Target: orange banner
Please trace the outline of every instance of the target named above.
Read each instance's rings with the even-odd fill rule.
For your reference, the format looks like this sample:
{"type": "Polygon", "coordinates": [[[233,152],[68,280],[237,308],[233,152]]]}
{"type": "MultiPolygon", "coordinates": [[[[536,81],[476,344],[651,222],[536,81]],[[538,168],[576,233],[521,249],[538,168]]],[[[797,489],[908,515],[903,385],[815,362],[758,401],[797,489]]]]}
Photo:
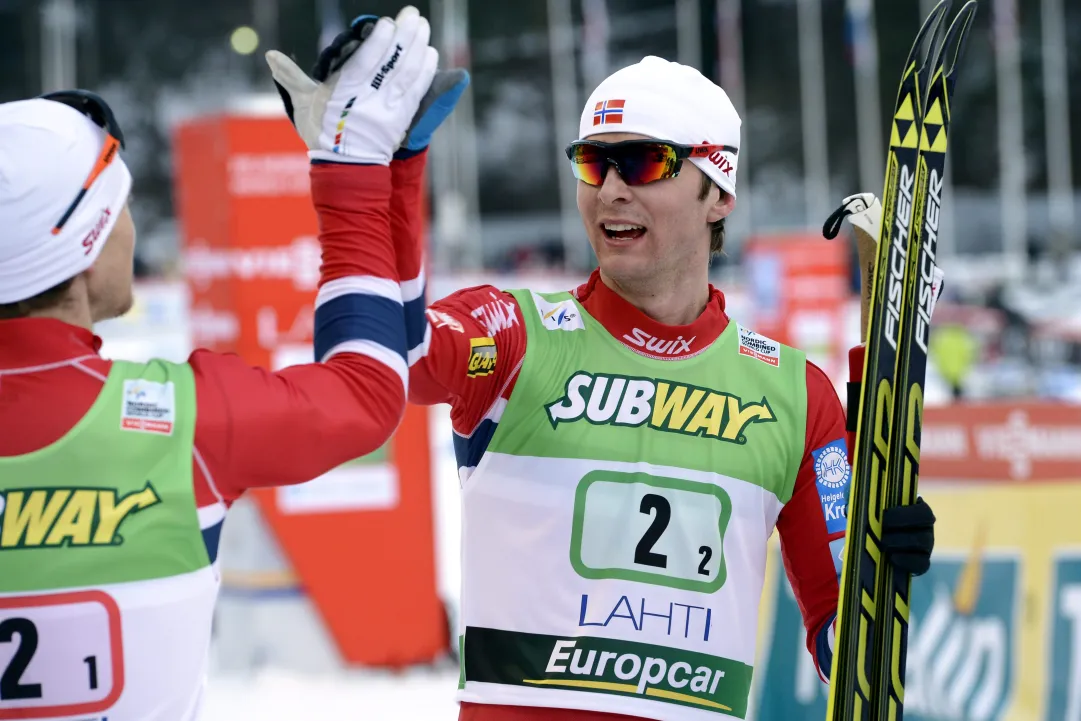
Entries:
{"type": "Polygon", "coordinates": [[[844,377],[847,372],[842,320],[843,305],[849,297],[847,244],[843,238],[828,240],[816,234],[795,232],[757,235],[748,238],[744,251],[744,266],[748,272],[747,285],[751,292],[754,316],[750,321],[756,331],[777,341],[803,350],[832,377],[844,377]]]}
{"type": "Polygon", "coordinates": [[[925,413],[920,455],[921,477],[940,479],[977,479],[981,481],[1037,481],[1070,479],[1074,483],[1081,474],[1081,407],[1032,402],[1001,402],[997,403],[970,403],[927,409],[925,413]]]}

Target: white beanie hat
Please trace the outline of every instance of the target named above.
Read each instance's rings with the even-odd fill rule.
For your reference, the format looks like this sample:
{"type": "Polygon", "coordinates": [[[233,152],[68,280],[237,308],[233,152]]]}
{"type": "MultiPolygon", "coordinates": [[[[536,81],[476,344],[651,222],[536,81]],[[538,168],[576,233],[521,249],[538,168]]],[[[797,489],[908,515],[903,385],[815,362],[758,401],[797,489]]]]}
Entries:
{"type": "MultiPolygon", "coordinates": [[[[633,133],[685,145],[712,144],[739,148],[741,120],[725,91],[694,68],[648,55],[640,62],[617,71],[600,83],[590,97],[581,115],[579,139],[602,133],[633,133]]],[[[735,196],[737,153],[727,151],[714,153],[707,158],[691,158],[692,162],[726,192],[735,196]]]]}
{"type": "Polygon", "coordinates": [[[94,263],[113,228],[131,191],[132,177],[121,158],[116,157],[94,181],[58,235],[51,232],[84,185],[105,144],[107,133],[87,116],[63,103],[39,98],[0,104],[0,303],[13,303],[30,298],[88,269],[94,263]]]}

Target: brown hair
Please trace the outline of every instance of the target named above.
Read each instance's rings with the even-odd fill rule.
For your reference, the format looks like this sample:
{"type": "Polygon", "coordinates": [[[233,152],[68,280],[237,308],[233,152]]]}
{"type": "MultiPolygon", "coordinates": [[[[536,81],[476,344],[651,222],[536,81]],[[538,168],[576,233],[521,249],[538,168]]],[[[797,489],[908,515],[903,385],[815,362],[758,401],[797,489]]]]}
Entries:
{"type": "MultiPolygon", "coordinates": [[[[710,224],[711,231],[710,252],[711,257],[723,253],[723,249],[725,237],[725,219],[723,218],[710,224]]],[[[715,185],[711,179],[702,173],[702,182],[699,196],[699,200],[705,200],[708,196],[712,187],[715,185]]],[[[718,187],[722,200],[725,196],[726,192],[718,187]]]]}
{"type": "Polygon", "coordinates": [[[27,299],[5,304],[0,304],[0,319],[4,320],[28,317],[34,313],[51,308],[61,303],[74,282],[74,276],[38,294],[27,299]]]}

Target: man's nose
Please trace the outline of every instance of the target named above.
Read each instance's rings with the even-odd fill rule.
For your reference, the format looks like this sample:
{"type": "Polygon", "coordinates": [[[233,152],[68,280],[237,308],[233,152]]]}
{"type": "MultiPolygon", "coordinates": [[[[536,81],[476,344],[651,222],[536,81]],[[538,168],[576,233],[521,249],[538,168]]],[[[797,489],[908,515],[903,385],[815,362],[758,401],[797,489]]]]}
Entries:
{"type": "Polygon", "coordinates": [[[600,189],[599,195],[602,202],[610,203],[615,201],[627,199],[629,196],[629,187],[622,178],[614,164],[610,164],[607,169],[605,176],[600,189]]]}

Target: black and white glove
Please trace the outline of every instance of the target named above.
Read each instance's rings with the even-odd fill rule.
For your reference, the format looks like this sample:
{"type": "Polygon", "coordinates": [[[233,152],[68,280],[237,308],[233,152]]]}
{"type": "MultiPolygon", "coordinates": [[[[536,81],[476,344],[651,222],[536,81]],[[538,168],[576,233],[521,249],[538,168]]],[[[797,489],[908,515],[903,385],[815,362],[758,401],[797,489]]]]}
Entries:
{"type": "MultiPolygon", "coordinates": [[[[422,99],[409,127],[406,137],[394,155],[395,159],[409,158],[426,150],[435,131],[451,113],[470,82],[469,72],[460,68],[436,70],[432,84],[422,99]]],[[[318,82],[323,82],[340,68],[368,37],[379,19],[376,15],[362,15],[353,20],[349,29],[342,32],[321,52],[310,76],[318,82]]],[[[278,89],[291,121],[293,113],[288,93],[278,84],[278,89]]]]}
{"type": "Polygon", "coordinates": [[[313,160],[388,165],[406,138],[422,99],[431,87],[438,60],[438,52],[429,46],[430,26],[415,7],[406,6],[395,19],[381,18],[368,29],[354,25],[356,36],[342,39],[336,62],[334,57],[325,60],[328,74],[321,83],[303,72],[292,59],[275,50],[268,51],[266,58],[297,132],[304,141],[313,160]]]}
{"type": "Polygon", "coordinates": [[[888,561],[897,570],[916,576],[924,574],[929,569],[934,543],[934,524],[936,519],[930,506],[920,496],[914,504],[889,508],[884,511],[882,529],[882,547],[888,561]]]}

